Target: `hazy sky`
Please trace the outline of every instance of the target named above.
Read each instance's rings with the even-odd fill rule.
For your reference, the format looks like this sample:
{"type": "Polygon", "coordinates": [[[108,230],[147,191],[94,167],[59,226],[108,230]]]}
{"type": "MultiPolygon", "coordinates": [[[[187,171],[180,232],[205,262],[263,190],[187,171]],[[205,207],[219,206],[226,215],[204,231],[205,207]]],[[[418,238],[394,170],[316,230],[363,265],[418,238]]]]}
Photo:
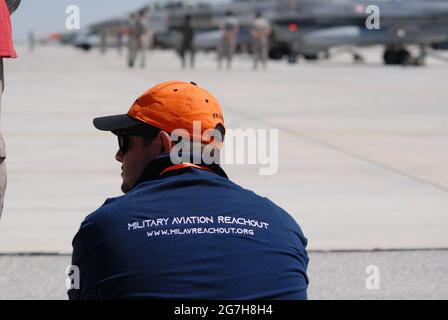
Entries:
{"type": "MultiPolygon", "coordinates": [[[[52,32],[61,32],[65,31],[65,22],[67,18],[66,9],[68,5],[77,5],[80,9],[80,15],[81,29],[87,28],[89,24],[106,19],[124,15],[142,7],[152,2],[152,0],[22,0],[20,6],[12,17],[14,41],[25,41],[29,31],[34,30],[35,36],[40,37],[45,36],[52,32]]],[[[231,0],[209,0],[215,3],[228,2],[231,0]]],[[[207,0],[183,0],[189,2],[193,2],[198,1],[203,2],[207,2],[207,0]]]]}
{"type": "Polygon", "coordinates": [[[65,12],[68,5],[77,5],[80,9],[80,15],[81,29],[87,28],[90,23],[100,20],[123,15],[141,7],[151,2],[147,0],[22,0],[21,5],[12,17],[13,31],[15,41],[22,41],[27,39],[27,35],[30,30],[34,30],[36,36],[41,37],[53,32],[65,31],[65,23],[67,16],[65,12]]]}

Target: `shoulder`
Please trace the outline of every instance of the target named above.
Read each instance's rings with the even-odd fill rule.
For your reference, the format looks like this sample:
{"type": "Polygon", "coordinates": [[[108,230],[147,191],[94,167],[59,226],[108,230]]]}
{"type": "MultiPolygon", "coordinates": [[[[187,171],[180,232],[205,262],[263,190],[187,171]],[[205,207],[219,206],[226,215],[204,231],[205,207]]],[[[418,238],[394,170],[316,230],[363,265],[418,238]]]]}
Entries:
{"type": "Polygon", "coordinates": [[[102,237],[104,232],[110,224],[113,224],[116,219],[120,216],[117,213],[120,208],[124,205],[125,201],[124,196],[120,196],[122,197],[109,198],[105,201],[103,205],[91,213],[86,216],[82,222],[78,231],[73,240],[73,246],[78,243],[83,243],[83,244],[96,242],[94,240],[102,237]]]}
{"type": "MultiPolygon", "coordinates": [[[[274,211],[280,215],[287,214],[285,210],[284,210],[278,206],[268,198],[260,195],[253,191],[245,188],[238,184],[230,180],[226,179],[225,183],[229,189],[233,191],[233,196],[238,199],[246,200],[249,204],[262,208],[266,211],[274,211]]],[[[226,201],[230,200],[227,197],[226,201]]]]}
{"type": "MultiPolygon", "coordinates": [[[[230,181],[235,191],[235,195],[236,201],[240,202],[239,206],[242,207],[246,205],[256,209],[259,213],[263,213],[265,217],[278,226],[289,231],[297,236],[302,240],[302,243],[305,247],[307,242],[299,225],[292,215],[284,209],[266,197],[259,195],[253,191],[244,188],[230,181]]],[[[230,197],[225,200],[228,202],[230,197]]]]}
{"type": "Polygon", "coordinates": [[[111,216],[117,207],[118,207],[124,203],[124,197],[126,196],[121,196],[117,197],[111,198],[106,199],[104,203],[97,209],[85,217],[84,223],[101,223],[102,220],[111,216]]]}

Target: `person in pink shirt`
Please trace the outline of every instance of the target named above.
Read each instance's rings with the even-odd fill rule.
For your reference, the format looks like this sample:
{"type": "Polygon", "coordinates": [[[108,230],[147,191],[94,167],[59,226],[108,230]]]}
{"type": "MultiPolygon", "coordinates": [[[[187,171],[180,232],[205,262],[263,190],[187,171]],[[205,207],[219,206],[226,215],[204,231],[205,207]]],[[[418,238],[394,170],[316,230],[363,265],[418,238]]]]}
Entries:
{"type": "MultiPolygon", "coordinates": [[[[0,0],[0,112],[1,110],[1,99],[4,88],[4,81],[3,58],[16,58],[17,56],[13,46],[12,35],[12,30],[11,26],[10,15],[16,10],[20,3],[20,0],[0,0]]],[[[2,133],[0,132],[0,218],[2,213],[3,208],[7,177],[6,165],[5,161],[6,155],[5,145],[2,133]]]]}

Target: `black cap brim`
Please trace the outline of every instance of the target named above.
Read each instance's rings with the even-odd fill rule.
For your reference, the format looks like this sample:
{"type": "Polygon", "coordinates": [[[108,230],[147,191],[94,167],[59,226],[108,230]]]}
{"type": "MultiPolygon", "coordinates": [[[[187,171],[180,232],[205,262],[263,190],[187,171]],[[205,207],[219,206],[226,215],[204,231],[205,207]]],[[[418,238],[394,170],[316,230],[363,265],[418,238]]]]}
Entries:
{"type": "Polygon", "coordinates": [[[93,125],[98,129],[104,131],[112,131],[112,132],[126,129],[137,126],[143,124],[143,122],[139,120],[133,118],[126,114],[120,114],[122,115],[117,115],[101,117],[95,118],[93,121],[93,125]]]}

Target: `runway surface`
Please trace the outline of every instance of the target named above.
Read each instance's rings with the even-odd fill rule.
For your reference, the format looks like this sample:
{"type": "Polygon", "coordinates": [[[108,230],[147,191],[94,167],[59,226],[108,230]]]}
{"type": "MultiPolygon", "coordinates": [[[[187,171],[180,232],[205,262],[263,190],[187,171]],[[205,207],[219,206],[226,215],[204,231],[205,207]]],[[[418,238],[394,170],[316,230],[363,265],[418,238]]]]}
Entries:
{"type": "MultiPolygon", "coordinates": [[[[6,62],[6,89],[2,103],[2,126],[7,144],[7,161],[9,172],[6,204],[0,226],[0,253],[17,252],[47,252],[70,253],[72,239],[84,217],[102,204],[106,198],[120,194],[120,164],[114,160],[116,140],[112,135],[96,131],[91,124],[95,116],[125,112],[138,95],[158,82],[174,79],[193,81],[213,92],[222,103],[227,127],[234,129],[279,129],[278,170],[275,175],[263,176],[259,174],[260,165],[225,165],[231,179],[260,194],[268,197],[291,213],[301,226],[309,240],[309,248],[314,250],[396,248],[448,248],[448,91],[446,87],[448,65],[429,59],[427,67],[385,67],[380,64],[380,51],[374,48],[363,51],[368,62],[364,65],[353,65],[345,55],[320,63],[301,62],[295,65],[274,61],[266,72],[253,72],[249,58],[238,58],[232,71],[217,71],[214,54],[200,54],[196,70],[181,70],[179,60],[173,53],[158,51],[149,55],[147,69],[129,70],[114,50],[103,57],[97,52],[86,53],[69,48],[57,47],[41,47],[31,54],[24,48],[19,48],[20,59],[6,62]]],[[[53,258],[61,262],[66,258],[53,258]]]]}
{"type": "MultiPolygon", "coordinates": [[[[395,252],[311,252],[310,257],[309,273],[310,283],[308,294],[310,299],[448,299],[448,251],[397,251],[395,252]],[[372,274],[370,269],[366,270],[370,266],[377,267],[379,277],[378,288],[372,287],[368,277],[372,274]]],[[[51,256],[47,255],[33,256],[14,256],[2,255],[0,259],[0,299],[67,299],[65,283],[65,270],[70,264],[70,259],[68,255],[51,256]]]]}

